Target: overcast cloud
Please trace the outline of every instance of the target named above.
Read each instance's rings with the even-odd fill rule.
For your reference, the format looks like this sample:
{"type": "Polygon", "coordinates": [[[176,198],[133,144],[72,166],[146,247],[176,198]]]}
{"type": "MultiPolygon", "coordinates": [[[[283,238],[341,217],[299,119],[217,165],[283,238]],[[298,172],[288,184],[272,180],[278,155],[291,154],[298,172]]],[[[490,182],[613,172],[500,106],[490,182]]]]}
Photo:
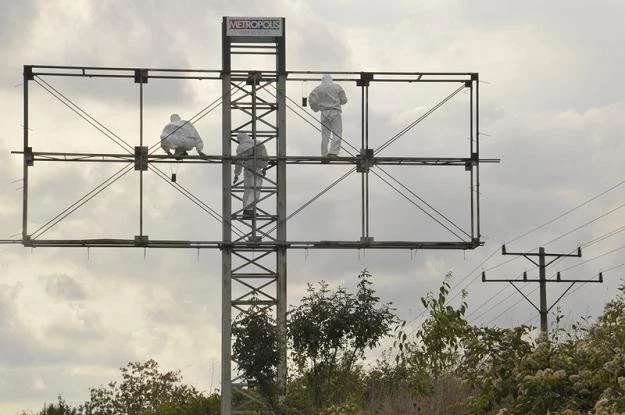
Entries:
{"type": "MultiPolygon", "coordinates": [[[[277,16],[286,18],[287,70],[338,71],[480,72],[480,151],[483,158],[501,158],[501,163],[480,167],[481,228],[485,245],[473,251],[289,251],[289,304],[297,304],[308,283],[324,280],[354,289],[357,274],[365,267],[371,271],[381,300],[393,303],[415,331],[423,315],[419,298],[436,289],[446,273],[454,272],[452,296],[467,287],[470,322],[488,325],[538,324],[537,312],[513,288],[497,283],[481,284],[479,273],[484,269],[493,277],[514,277],[525,271],[536,274],[533,264],[523,258],[504,257],[498,252],[503,242],[512,251],[532,251],[543,245],[549,252],[567,253],[583,245],[583,258],[557,261],[547,275],[560,271],[568,278],[589,279],[604,271],[605,284],[578,284],[559,304],[569,323],[587,315],[596,317],[616,291],[623,275],[625,208],[625,176],[625,88],[619,78],[625,73],[625,4],[621,1],[384,1],[178,1],[4,1],[0,18],[0,50],[5,62],[0,73],[0,110],[5,124],[0,136],[0,239],[15,239],[21,234],[22,158],[9,152],[22,149],[22,67],[27,64],[202,69],[220,70],[222,16],[277,16]],[[517,238],[596,196],[592,201],[526,236],[517,238]]],[[[166,369],[181,369],[185,380],[206,391],[219,387],[221,300],[220,251],[113,249],[30,249],[17,245],[0,245],[0,413],[14,414],[23,409],[37,410],[60,394],[75,405],[88,399],[88,389],[117,378],[118,368],[130,361],[154,358],[166,369]]],[[[122,167],[117,165],[42,162],[29,169],[29,230],[35,230],[122,167]]],[[[49,238],[130,237],[138,233],[138,177],[134,170],[45,234],[49,238]]],[[[121,149],[70,111],[36,83],[30,82],[30,141],[35,151],[117,152],[121,149]]],[[[139,145],[139,90],[133,81],[48,77],[51,84],[130,144],[139,145]]],[[[219,240],[222,227],[155,175],[146,175],[144,227],[151,238],[219,240]]],[[[288,222],[290,240],[358,239],[360,235],[360,178],[354,174],[288,222]]],[[[379,146],[450,93],[455,86],[373,84],[370,90],[370,142],[379,146]]],[[[388,155],[466,156],[466,94],[460,94],[384,152],[388,155]]],[[[144,88],[144,138],[152,146],[173,111],[189,119],[222,94],[219,81],[151,81],[144,88]]],[[[454,240],[452,236],[372,175],[372,235],[378,240],[454,240]]],[[[468,227],[468,178],[463,169],[423,167],[385,169],[461,226],[468,227]]],[[[294,211],[347,170],[344,166],[289,166],[287,212],[294,211]]],[[[162,168],[166,175],[176,172],[180,183],[216,210],[221,210],[221,166],[186,165],[162,168]]],[[[288,154],[318,154],[319,133],[292,113],[287,114],[288,154]]],[[[350,101],[344,108],[344,136],[357,147],[360,140],[360,90],[352,84],[344,84],[350,101]]],[[[221,152],[221,108],[196,123],[209,155],[221,152]]],[[[289,83],[287,93],[296,102],[315,85],[289,83]]],[[[548,292],[550,303],[567,287],[551,284],[548,292]]],[[[526,285],[523,292],[537,302],[536,286],[526,285]]]]}

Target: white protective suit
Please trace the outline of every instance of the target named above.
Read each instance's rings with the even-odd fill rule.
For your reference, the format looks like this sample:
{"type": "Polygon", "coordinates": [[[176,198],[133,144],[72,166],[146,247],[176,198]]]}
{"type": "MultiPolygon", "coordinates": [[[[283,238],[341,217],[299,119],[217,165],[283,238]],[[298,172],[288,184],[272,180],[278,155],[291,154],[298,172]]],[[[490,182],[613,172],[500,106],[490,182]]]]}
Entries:
{"type": "Polygon", "coordinates": [[[262,185],[264,172],[268,164],[267,156],[267,152],[264,144],[251,139],[247,133],[239,132],[237,138],[239,142],[236,151],[237,157],[255,157],[259,159],[238,160],[235,164],[235,182],[243,169],[244,171],[244,184],[243,203],[244,215],[252,215],[254,206],[260,197],[260,188],[262,185]]]}
{"type": "Polygon", "coordinates": [[[347,98],[345,92],[341,86],[333,82],[331,75],[325,73],[322,77],[322,83],[313,89],[309,95],[308,102],[312,110],[316,112],[321,111],[320,119],[322,140],[321,143],[321,155],[325,157],[329,155],[338,155],[341,148],[342,125],[341,112],[341,105],[347,104],[347,98]]]}
{"type": "Polygon", "coordinates": [[[193,124],[188,121],[182,120],[178,114],[172,114],[170,118],[170,123],[165,126],[161,134],[161,146],[168,155],[172,155],[171,150],[174,150],[174,155],[186,155],[186,152],[196,148],[199,154],[202,156],[203,142],[193,124]]]}

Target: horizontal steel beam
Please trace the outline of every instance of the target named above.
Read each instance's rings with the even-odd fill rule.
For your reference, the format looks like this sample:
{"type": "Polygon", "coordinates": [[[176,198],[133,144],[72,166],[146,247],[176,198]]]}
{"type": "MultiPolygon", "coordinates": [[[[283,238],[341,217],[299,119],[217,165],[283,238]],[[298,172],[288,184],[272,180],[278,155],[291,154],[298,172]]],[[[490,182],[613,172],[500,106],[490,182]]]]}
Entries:
{"type": "Polygon", "coordinates": [[[227,243],[219,241],[161,240],[149,240],[138,242],[134,239],[29,239],[22,242],[24,246],[31,247],[108,247],[131,248],[135,247],[144,248],[179,248],[202,249],[236,249],[240,251],[270,251],[284,247],[294,249],[474,249],[484,244],[478,241],[460,241],[456,242],[432,241],[306,241],[266,242],[262,241],[256,242],[243,241],[227,243]]]}
{"type": "MultiPolygon", "coordinates": [[[[137,70],[147,73],[147,79],[177,79],[218,80],[222,78],[222,70],[205,69],[155,68],[107,67],[75,66],[40,65],[26,65],[33,76],[54,76],[100,78],[134,78],[137,70]]],[[[477,73],[467,72],[365,72],[371,75],[370,82],[468,82],[477,80],[477,73]]],[[[321,75],[329,71],[286,71],[286,81],[319,81],[321,75]]],[[[357,82],[361,80],[362,71],[331,71],[335,81],[350,82],[357,82]]],[[[245,80],[250,72],[259,72],[251,69],[249,70],[238,70],[230,72],[232,79],[238,79],[245,80]]],[[[261,71],[264,80],[277,79],[277,71],[261,71]]]]}
{"type": "MultiPolygon", "coordinates": [[[[62,161],[85,162],[134,162],[135,158],[134,154],[96,153],[33,152],[33,161],[62,161]]],[[[476,161],[475,159],[464,157],[457,158],[443,157],[378,157],[374,157],[367,159],[378,165],[418,165],[463,166],[476,161]]],[[[183,156],[178,159],[168,155],[160,154],[152,154],[147,156],[150,163],[219,163],[226,161],[247,160],[253,157],[244,157],[213,155],[206,155],[202,156],[196,155],[183,156]]],[[[288,164],[317,164],[321,163],[344,164],[356,164],[364,158],[359,156],[351,157],[336,157],[330,158],[318,156],[287,156],[285,157],[257,157],[258,160],[267,160],[274,163],[284,160],[288,164]]],[[[477,159],[478,163],[499,163],[500,159],[487,158],[489,159],[477,159]]],[[[11,154],[23,154],[23,151],[12,151],[11,154]]]]}

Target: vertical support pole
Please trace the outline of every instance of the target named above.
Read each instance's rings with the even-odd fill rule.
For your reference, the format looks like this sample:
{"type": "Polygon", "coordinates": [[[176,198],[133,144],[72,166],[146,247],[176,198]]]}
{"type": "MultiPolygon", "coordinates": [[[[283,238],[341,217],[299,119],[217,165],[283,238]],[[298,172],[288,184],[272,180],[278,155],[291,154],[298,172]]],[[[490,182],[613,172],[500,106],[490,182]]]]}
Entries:
{"type": "MultiPolygon", "coordinates": [[[[140,176],[139,191],[139,235],[143,237],[143,173],[143,168],[139,172],[140,176]]],[[[143,82],[139,82],[140,98],[140,118],[139,122],[140,130],[139,139],[140,143],[140,147],[143,147],[143,82]]]]}
{"type": "Polygon", "coordinates": [[[23,74],[23,152],[24,150],[23,159],[23,206],[22,229],[22,238],[24,243],[29,238],[27,226],[28,208],[28,166],[29,164],[28,157],[30,157],[29,140],[29,118],[28,114],[29,110],[28,97],[28,83],[31,78],[32,80],[32,67],[24,65],[23,74]]]}
{"type": "Polygon", "coordinates": [[[277,303],[276,318],[279,337],[279,362],[277,370],[278,382],[283,398],[285,392],[287,377],[287,257],[287,249],[285,244],[287,240],[286,205],[286,191],[287,187],[286,174],[286,78],[286,32],[285,21],[283,17],[282,22],[283,31],[282,36],[277,39],[277,53],[276,60],[277,85],[278,91],[277,96],[277,119],[278,129],[276,151],[277,149],[277,239],[279,244],[276,257],[277,285],[277,303]]]}
{"type": "MultiPolygon", "coordinates": [[[[365,195],[366,191],[365,182],[365,176],[364,171],[361,175],[361,236],[363,239],[366,235],[365,226],[366,221],[365,216],[366,216],[365,209],[365,195]]],[[[361,87],[361,155],[365,148],[365,119],[366,115],[365,110],[365,88],[363,84],[361,87]]]]}
{"type": "MultiPolygon", "coordinates": [[[[471,235],[472,241],[475,237],[475,208],[474,203],[476,199],[475,193],[476,191],[474,184],[474,168],[472,160],[470,166],[470,195],[471,235]]],[[[470,137],[469,154],[472,155],[473,153],[474,139],[474,101],[473,82],[468,82],[470,90],[470,137]]]]}
{"type": "MultiPolygon", "coordinates": [[[[257,136],[257,123],[256,125],[257,117],[257,83],[259,82],[260,74],[254,74],[251,76],[252,84],[252,94],[251,98],[252,102],[251,116],[252,136],[251,138],[256,142],[257,136]]],[[[254,170],[253,185],[253,198],[254,202],[253,206],[252,225],[252,240],[256,240],[256,232],[257,222],[256,213],[257,209],[256,206],[256,194],[257,190],[256,185],[257,181],[256,170],[254,170]]],[[[252,156],[254,160],[252,165],[256,166],[257,146],[253,145],[253,152],[252,156]]]]}
{"type": "Polygon", "coordinates": [[[472,76],[475,81],[475,103],[476,101],[475,110],[475,152],[478,162],[475,167],[475,174],[476,190],[475,188],[476,200],[477,235],[478,241],[481,237],[480,222],[480,214],[479,193],[480,189],[479,170],[479,153],[480,155],[479,142],[480,138],[479,133],[479,74],[475,72],[472,76]]]}
{"type": "Polygon", "coordinates": [[[546,272],[545,255],[545,251],[544,247],[539,247],[539,279],[540,301],[540,316],[541,332],[546,335],[548,332],[548,311],[546,295],[546,272]]]}
{"type": "Polygon", "coordinates": [[[361,87],[361,146],[360,155],[362,158],[362,165],[360,170],[361,174],[361,212],[362,220],[361,242],[367,242],[370,240],[369,235],[369,170],[370,166],[368,140],[368,89],[370,82],[373,78],[372,73],[361,72],[360,78],[355,84],[361,87]]]}
{"type": "Polygon", "coordinates": [[[221,414],[226,415],[231,415],[231,400],[232,396],[231,373],[231,319],[232,265],[232,251],[230,246],[224,246],[222,249],[222,337],[221,341],[222,345],[221,362],[221,414]]]}
{"type": "Polygon", "coordinates": [[[222,225],[222,239],[224,243],[222,250],[222,298],[221,379],[221,415],[231,415],[232,384],[231,380],[231,337],[232,331],[231,327],[232,307],[231,303],[232,285],[232,250],[230,245],[231,239],[231,162],[230,158],[231,154],[231,104],[230,85],[231,81],[230,42],[226,34],[226,19],[224,16],[222,24],[222,152],[223,159],[222,164],[222,215],[224,219],[222,225]]]}
{"type": "MultiPolygon", "coordinates": [[[[366,228],[366,232],[365,236],[368,240],[369,236],[369,168],[367,168],[365,175],[366,197],[365,202],[366,228]]],[[[368,132],[369,134],[368,125],[368,91],[369,83],[367,82],[364,88],[365,90],[365,147],[365,151],[369,149],[368,144],[368,132]]]]}

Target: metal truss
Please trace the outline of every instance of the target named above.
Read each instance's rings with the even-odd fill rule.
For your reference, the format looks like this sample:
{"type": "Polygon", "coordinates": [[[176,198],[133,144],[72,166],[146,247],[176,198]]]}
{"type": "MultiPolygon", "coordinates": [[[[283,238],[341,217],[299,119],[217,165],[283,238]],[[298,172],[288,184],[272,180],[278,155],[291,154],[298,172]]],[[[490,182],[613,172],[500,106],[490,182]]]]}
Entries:
{"type": "MultiPolygon", "coordinates": [[[[286,154],[286,115],[288,109],[317,129],[318,121],[308,119],[298,111],[299,105],[285,95],[287,82],[318,81],[322,71],[287,71],[285,63],[285,21],[281,18],[281,35],[257,37],[227,35],[225,17],[222,28],[222,69],[216,70],[151,68],[24,65],[24,127],[23,150],[13,152],[23,156],[23,219],[21,240],[4,240],[0,243],[20,243],[29,247],[96,247],[186,249],[221,249],[222,255],[222,414],[245,413],[259,404],[246,379],[242,377],[232,356],[232,325],[238,316],[247,313],[252,305],[270,308],[281,337],[286,340],[287,250],[293,249],[473,249],[481,245],[479,190],[479,167],[481,163],[495,163],[500,160],[480,158],[479,137],[479,75],[471,72],[333,72],[335,81],[360,86],[361,130],[360,144],[353,145],[344,141],[345,156],[329,159],[316,156],[295,156],[286,154]],[[158,149],[143,144],[143,89],[150,79],[212,80],[222,82],[222,96],[195,115],[198,120],[221,105],[222,111],[222,155],[184,156],[181,160],[154,152],[158,149]],[[143,231],[143,176],[147,171],[168,180],[159,167],[171,164],[221,164],[223,189],[221,213],[212,208],[176,183],[169,183],[178,191],[223,225],[221,239],[196,240],[152,239],[143,231]],[[139,204],[139,233],[128,238],[68,239],[42,238],[45,232],[118,179],[133,170],[140,175],[139,204]],[[141,123],[138,146],[131,146],[77,107],[45,80],[50,77],[127,78],[139,86],[141,123]],[[28,170],[38,164],[58,161],[80,163],[119,163],[120,170],[33,233],[28,228],[28,170]],[[123,152],[95,153],[34,151],[29,144],[29,87],[30,83],[37,83],[122,148],[123,152]],[[361,238],[354,240],[288,240],[286,227],[289,220],[350,174],[360,174],[361,184],[361,238]],[[373,83],[446,83],[456,89],[422,115],[375,150],[369,146],[369,86],[373,83]],[[468,133],[469,142],[465,157],[384,156],[385,149],[460,92],[469,96],[468,133]],[[421,241],[415,240],[376,240],[370,231],[370,174],[381,180],[454,236],[449,240],[421,241]],[[461,228],[386,171],[385,166],[430,166],[460,168],[467,172],[469,183],[470,230],[461,228]],[[242,215],[243,182],[232,183],[232,168],[242,158],[233,153],[238,132],[245,132],[271,149],[267,159],[270,167],[260,190],[260,198],[251,217],[242,215]],[[286,193],[286,165],[319,165],[323,163],[348,166],[349,170],[308,202],[287,214],[286,193]],[[252,57],[265,54],[275,60],[275,67],[267,70],[245,69],[233,63],[233,57],[252,57]]],[[[281,345],[278,382],[286,382],[286,348],[284,340],[281,345]]]]}

